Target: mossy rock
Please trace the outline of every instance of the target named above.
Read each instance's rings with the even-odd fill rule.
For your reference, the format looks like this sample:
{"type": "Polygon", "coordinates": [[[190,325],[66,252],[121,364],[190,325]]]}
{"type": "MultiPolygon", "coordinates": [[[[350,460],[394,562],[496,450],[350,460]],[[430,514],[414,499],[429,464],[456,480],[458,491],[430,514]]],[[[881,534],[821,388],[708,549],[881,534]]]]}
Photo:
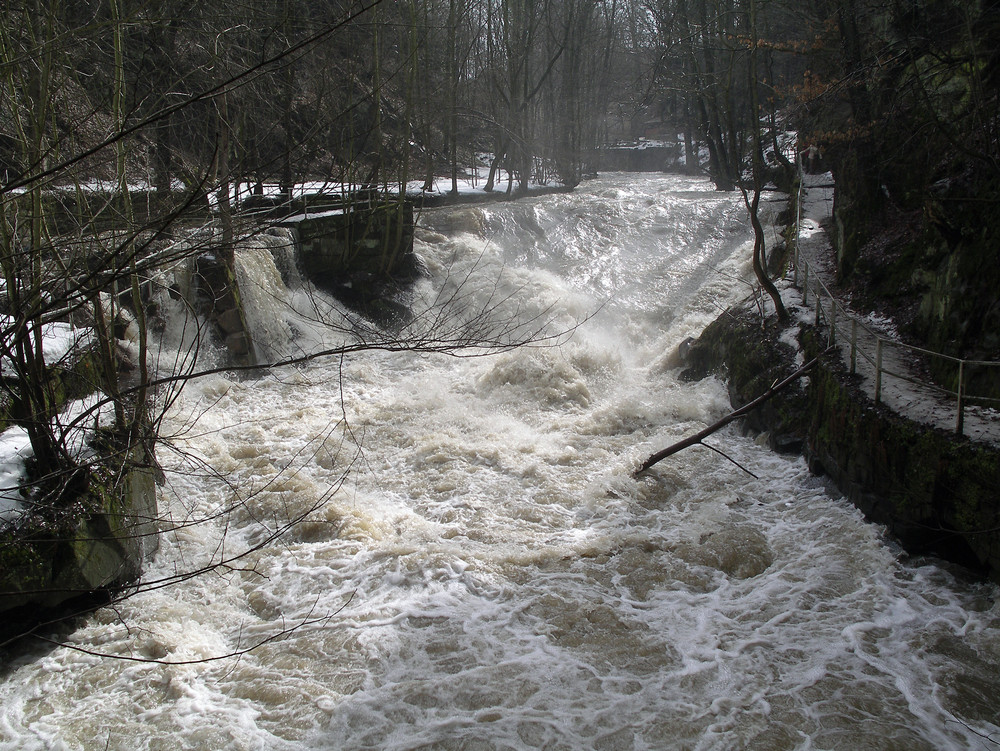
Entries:
{"type": "MultiPolygon", "coordinates": [[[[16,525],[6,527],[0,534],[0,611],[5,613],[7,633],[28,627],[35,618],[51,617],[82,598],[106,597],[128,587],[140,577],[143,562],[157,549],[155,483],[153,469],[137,461],[133,461],[122,475],[109,466],[98,466],[87,471],[86,482],[71,502],[53,514],[26,513],[16,525]]],[[[133,460],[140,459],[140,449],[132,452],[133,460]]]]}
{"type": "MultiPolygon", "coordinates": [[[[697,380],[714,373],[727,379],[732,406],[737,409],[757,398],[797,369],[796,350],[780,339],[784,329],[774,317],[764,317],[749,305],[745,304],[731,309],[707,327],[699,339],[690,345],[686,359],[687,368],[680,374],[682,380],[697,380]]],[[[744,418],[743,424],[749,430],[760,433],[768,432],[771,447],[784,453],[801,451],[807,428],[805,394],[802,384],[798,383],[791,386],[777,397],[766,402],[744,418]]]]}

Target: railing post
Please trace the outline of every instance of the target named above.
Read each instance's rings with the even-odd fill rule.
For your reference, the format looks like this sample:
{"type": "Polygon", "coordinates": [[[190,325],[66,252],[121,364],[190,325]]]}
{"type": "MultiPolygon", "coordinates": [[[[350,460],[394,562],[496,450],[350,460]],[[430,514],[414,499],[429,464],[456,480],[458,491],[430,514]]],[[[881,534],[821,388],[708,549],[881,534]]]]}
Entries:
{"type": "Polygon", "coordinates": [[[836,326],[837,322],[836,305],[836,301],[831,297],[830,326],[828,342],[829,345],[833,345],[836,341],[836,326]]]}
{"type": "Polygon", "coordinates": [[[882,363],[882,338],[878,337],[876,341],[876,369],[875,392],[875,400],[876,404],[880,403],[881,397],[882,363]]]}
{"type": "Polygon", "coordinates": [[[820,325],[821,317],[821,304],[822,296],[820,288],[818,286],[816,293],[816,302],[815,321],[815,325],[818,326],[820,325]]]}
{"type": "Polygon", "coordinates": [[[806,262],[803,269],[803,306],[806,307],[808,306],[808,286],[809,266],[806,262]]]}
{"type": "Polygon", "coordinates": [[[798,287],[798,280],[800,257],[799,247],[800,245],[800,232],[802,212],[803,185],[801,169],[801,163],[799,167],[800,172],[799,177],[798,194],[796,204],[797,211],[795,229],[795,250],[793,256],[793,286],[798,287]]]}
{"type": "Polygon", "coordinates": [[[857,356],[857,330],[858,326],[856,318],[851,318],[851,338],[850,361],[850,374],[853,375],[856,373],[857,356]]]}
{"type": "Polygon", "coordinates": [[[961,436],[964,432],[964,360],[960,360],[959,365],[957,393],[957,415],[955,432],[961,436]]]}

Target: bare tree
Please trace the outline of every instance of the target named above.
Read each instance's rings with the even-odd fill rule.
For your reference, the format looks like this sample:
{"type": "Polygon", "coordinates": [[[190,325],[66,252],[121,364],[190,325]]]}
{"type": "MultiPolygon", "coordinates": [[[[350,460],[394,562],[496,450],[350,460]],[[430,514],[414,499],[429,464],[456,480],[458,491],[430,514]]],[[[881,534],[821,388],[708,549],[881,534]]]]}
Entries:
{"type": "MultiPolygon", "coordinates": [[[[368,79],[353,82],[350,95],[339,99],[303,75],[306,51],[350,69],[336,34],[339,29],[382,46],[376,35],[355,28],[372,7],[356,7],[335,18],[313,19],[291,0],[283,5],[291,28],[275,46],[254,46],[265,32],[246,28],[247,17],[192,12],[193,18],[165,17],[152,11],[192,9],[182,3],[163,5],[116,0],[81,19],[76,6],[25,0],[0,10],[0,109],[12,115],[12,131],[3,133],[11,166],[0,190],[0,267],[4,272],[6,316],[0,322],[4,423],[25,429],[34,456],[18,489],[27,510],[0,528],[0,557],[38,561],[51,542],[93,509],[77,501],[100,486],[116,493],[133,470],[155,475],[155,450],[172,450],[163,417],[187,382],[219,372],[255,372],[374,349],[474,356],[560,339],[564,331],[552,331],[545,314],[525,318],[498,286],[495,296],[471,308],[461,280],[446,286],[442,296],[403,327],[386,330],[356,320],[336,347],[260,359],[251,365],[213,364],[198,356],[215,345],[204,315],[163,273],[214,256],[235,270],[240,252],[272,227],[237,214],[238,185],[250,176],[278,175],[283,184],[320,169],[327,154],[316,144],[364,107],[371,149],[350,145],[336,169],[349,178],[360,164],[376,173],[391,164],[386,158],[386,120],[403,109],[402,61],[387,53],[368,79]],[[191,336],[166,360],[151,342],[164,311],[156,304],[170,298],[189,317],[191,336]],[[158,92],[139,80],[148,71],[138,60],[160,45],[154,59],[184,47],[193,53],[175,81],[157,81],[158,92]],[[94,48],[106,49],[101,76],[110,91],[83,76],[75,55],[94,48]],[[293,112],[278,131],[268,131],[265,98],[294,100],[293,112]],[[64,352],[51,354],[48,343],[53,325],[78,333],[64,352]],[[320,126],[298,130],[306,111],[323,115],[320,126]],[[282,144],[277,155],[266,142],[275,132],[282,144]]],[[[217,570],[238,568],[249,553],[220,550],[201,565],[162,580],[135,582],[136,570],[93,586],[112,599],[217,570]]],[[[25,586],[10,579],[21,569],[7,568],[0,598],[24,603],[47,587],[53,603],[90,592],[83,584],[25,586]]],[[[139,539],[211,519],[146,518],[128,534],[139,539]]],[[[285,519],[266,519],[260,545],[273,541],[319,509],[314,505],[285,519]]],[[[231,513],[249,503],[247,491],[233,486],[233,501],[214,515],[231,513]]],[[[339,327],[344,323],[317,304],[317,322],[339,327]]]]}

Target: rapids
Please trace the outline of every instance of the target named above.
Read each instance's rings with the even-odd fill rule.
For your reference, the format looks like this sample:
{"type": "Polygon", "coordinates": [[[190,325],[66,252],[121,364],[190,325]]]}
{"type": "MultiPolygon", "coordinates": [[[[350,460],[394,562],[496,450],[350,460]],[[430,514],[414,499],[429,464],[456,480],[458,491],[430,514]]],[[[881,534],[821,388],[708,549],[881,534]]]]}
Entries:
{"type": "MultiPolygon", "coordinates": [[[[608,175],[569,194],[424,212],[416,248],[429,273],[413,292],[418,321],[451,331],[468,324],[500,341],[542,328],[556,339],[487,356],[481,349],[445,354],[372,350],[275,370],[252,380],[216,375],[191,382],[169,409],[159,455],[167,474],[160,499],[166,533],[145,581],[152,582],[230,558],[228,566],[135,595],[60,636],[67,644],[13,657],[0,683],[0,747],[7,749],[802,749],[988,749],[1000,742],[1000,610],[995,586],[969,582],[933,561],[910,561],[800,460],[777,456],[734,429],[714,436],[715,444],[761,478],[752,478],[714,452],[690,447],[636,482],[630,471],[648,455],[728,412],[725,385],[716,379],[682,384],[670,356],[679,344],[748,292],[750,235],[740,196],[716,192],[703,179],[658,175],[608,175]],[[247,653],[219,660],[200,661],[263,643],[247,653]]],[[[275,359],[354,340],[364,323],[278,273],[266,252],[241,261],[255,338],[275,359]]]]}

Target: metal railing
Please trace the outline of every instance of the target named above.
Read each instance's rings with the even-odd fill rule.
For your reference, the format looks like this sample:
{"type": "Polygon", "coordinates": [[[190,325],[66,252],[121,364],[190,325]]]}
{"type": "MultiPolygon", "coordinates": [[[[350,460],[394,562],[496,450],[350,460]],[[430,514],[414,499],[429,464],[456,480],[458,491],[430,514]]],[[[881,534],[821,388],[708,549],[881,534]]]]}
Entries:
{"type": "Polygon", "coordinates": [[[1000,361],[965,360],[900,342],[858,320],[852,312],[842,305],[807,261],[800,254],[800,230],[802,219],[802,177],[800,172],[793,259],[793,285],[801,290],[803,303],[806,308],[815,307],[815,325],[825,322],[828,328],[829,344],[849,342],[850,374],[858,372],[859,358],[872,368],[874,380],[874,401],[880,404],[883,394],[883,381],[887,376],[910,383],[955,403],[955,433],[964,435],[966,407],[971,399],[980,405],[1000,405],[1000,399],[967,394],[969,372],[974,368],[999,368],[1000,361]],[[957,369],[954,390],[908,372],[903,372],[885,356],[890,349],[952,364],[957,369]]]}

